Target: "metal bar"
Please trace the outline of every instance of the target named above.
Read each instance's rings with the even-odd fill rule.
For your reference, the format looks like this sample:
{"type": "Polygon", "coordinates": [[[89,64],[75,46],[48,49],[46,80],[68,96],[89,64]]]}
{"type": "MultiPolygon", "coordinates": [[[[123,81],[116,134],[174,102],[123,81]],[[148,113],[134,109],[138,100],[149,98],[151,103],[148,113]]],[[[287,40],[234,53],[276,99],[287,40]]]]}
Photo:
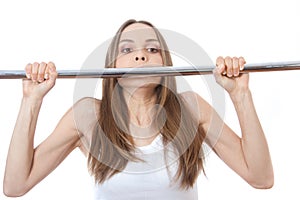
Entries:
{"type": "MultiPolygon", "coordinates": [[[[215,66],[196,66],[164,67],[158,67],[149,67],[127,68],[108,68],[93,70],[58,70],[58,78],[117,78],[121,77],[142,76],[170,76],[193,75],[202,75],[211,74],[215,66]]],[[[300,61],[290,61],[288,62],[276,62],[253,64],[246,64],[244,69],[241,73],[256,72],[282,71],[287,70],[300,70],[300,61]]],[[[22,79],[26,78],[24,70],[0,70],[0,79],[22,79]]]]}

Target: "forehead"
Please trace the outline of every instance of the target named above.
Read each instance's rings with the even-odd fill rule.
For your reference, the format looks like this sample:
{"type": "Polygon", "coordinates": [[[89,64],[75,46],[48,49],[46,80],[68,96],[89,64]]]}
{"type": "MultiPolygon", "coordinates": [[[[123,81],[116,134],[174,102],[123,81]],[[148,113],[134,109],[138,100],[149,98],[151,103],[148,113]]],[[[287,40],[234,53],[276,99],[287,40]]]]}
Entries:
{"type": "Polygon", "coordinates": [[[155,32],[153,28],[145,24],[139,23],[134,23],[125,28],[121,34],[120,40],[127,39],[128,39],[136,41],[143,41],[151,39],[157,39],[156,33],[155,32]]]}

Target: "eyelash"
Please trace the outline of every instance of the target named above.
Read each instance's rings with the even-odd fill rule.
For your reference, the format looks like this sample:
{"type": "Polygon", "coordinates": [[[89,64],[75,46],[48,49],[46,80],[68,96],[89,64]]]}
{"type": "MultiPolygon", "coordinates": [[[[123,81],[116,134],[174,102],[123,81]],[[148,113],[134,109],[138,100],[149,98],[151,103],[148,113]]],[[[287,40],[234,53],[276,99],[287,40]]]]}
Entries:
{"type": "Polygon", "coordinates": [[[159,49],[154,47],[149,47],[151,48],[146,48],[147,51],[151,53],[158,53],[159,51],[159,49]]]}
{"type": "Polygon", "coordinates": [[[132,48],[127,48],[129,47],[126,48],[122,48],[120,52],[125,54],[129,53],[133,51],[132,48]]]}
{"type": "MultiPolygon", "coordinates": [[[[150,53],[158,53],[159,52],[159,48],[153,47],[149,47],[145,49],[150,53]]],[[[128,47],[126,48],[122,48],[120,51],[120,52],[125,54],[130,53],[134,50],[133,49],[128,47]]]]}

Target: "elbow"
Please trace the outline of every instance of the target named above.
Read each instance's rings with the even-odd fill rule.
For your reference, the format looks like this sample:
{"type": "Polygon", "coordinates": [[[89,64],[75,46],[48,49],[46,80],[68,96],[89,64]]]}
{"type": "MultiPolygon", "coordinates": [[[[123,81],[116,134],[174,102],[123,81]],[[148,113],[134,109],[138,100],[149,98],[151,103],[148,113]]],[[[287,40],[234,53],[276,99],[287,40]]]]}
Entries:
{"type": "Polygon", "coordinates": [[[4,181],[3,186],[3,192],[5,196],[10,197],[20,197],[27,193],[29,191],[27,190],[23,187],[18,187],[18,185],[10,183],[9,183],[6,181],[4,181]]]}
{"type": "Polygon", "coordinates": [[[4,186],[3,188],[3,192],[6,197],[20,197],[27,193],[26,191],[18,190],[10,188],[4,186]]]}
{"type": "Polygon", "coordinates": [[[253,188],[258,189],[270,189],[272,188],[274,184],[274,180],[265,180],[262,182],[249,183],[253,188]]]}
{"type": "Polygon", "coordinates": [[[265,175],[257,177],[258,176],[249,179],[247,180],[248,184],[250,184],[253,188],[258,189],[271,189],[273,187],[274,183],[274,178],[273,171],[272,173],[265,175]]]}

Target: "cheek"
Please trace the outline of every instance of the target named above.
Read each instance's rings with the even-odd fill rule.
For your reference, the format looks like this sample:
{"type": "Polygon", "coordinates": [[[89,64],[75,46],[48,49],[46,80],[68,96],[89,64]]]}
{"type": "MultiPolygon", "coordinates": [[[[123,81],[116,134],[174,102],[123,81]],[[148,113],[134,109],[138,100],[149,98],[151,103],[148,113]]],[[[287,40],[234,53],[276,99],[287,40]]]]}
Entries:
{"type": "Polygon", "coordinates": [[[116,61],[116,68],[126,68],[132,66],[131,62],[132,64],[131,58],[127,55],[122,55],[118,57],[116,61]]]}
{"type": "Polygon", "coordinates": [[[154,55],[149,56],[149,63],[157,64],[162,65],[163,65],[163,61],[162,56],[158,53],[156,54],[152,54],[154,55]]]}

